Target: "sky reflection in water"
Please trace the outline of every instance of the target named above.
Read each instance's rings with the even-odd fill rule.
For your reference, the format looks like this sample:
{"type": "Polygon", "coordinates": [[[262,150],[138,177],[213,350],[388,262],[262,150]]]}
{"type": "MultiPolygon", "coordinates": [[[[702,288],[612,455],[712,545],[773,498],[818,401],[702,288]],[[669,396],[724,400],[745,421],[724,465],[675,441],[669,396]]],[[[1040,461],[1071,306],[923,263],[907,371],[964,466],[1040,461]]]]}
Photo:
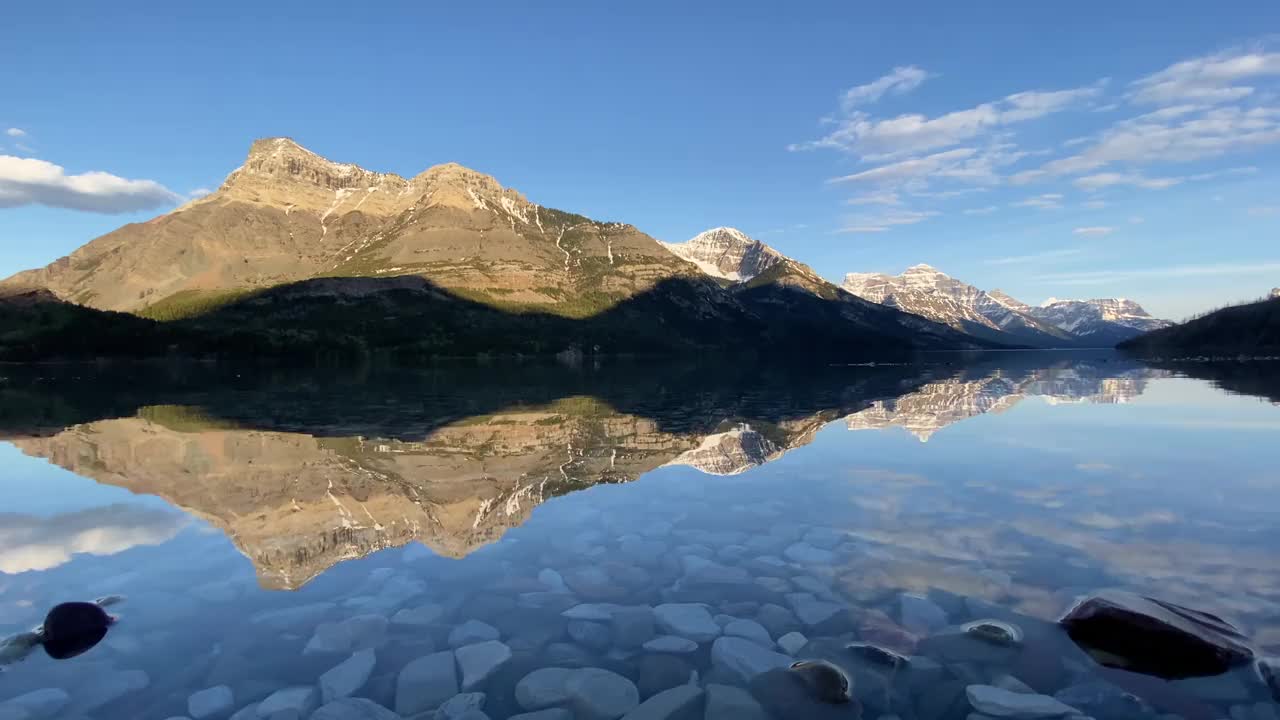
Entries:
{"type": "MultiPolygon", "coordinates": [[[[261,611],[336,600],[329,620],[369,611],[387,615],[427,599],[462,609],[497,594],[529,592],[544,565],[563,574],[580,598],[660,604],[673,587],[660,568],[678,573],[682,550],[748,568],[752,555],[776,556],[814,527],[836,532],[830,562],[808,569],[827,597],[865,608],[893,608],[900,592],[944,591],[1052,621],[1080,594],[1104,587],[1128,588],[1232,618],[1263,652],[1280,652],[1280,442],[1280,408],[1264,397],[1226,392],[1210,382],[1101,356],[902,369],[834,369],[815,378],[736,376],[716,391],[705,374],[552,370],[533,381],[481,386],[474,376],[336,382],[328,378],[220,389],[181,383],[108,404],[87,400],[74,383],[47,383],[36,391],[7,389],[9,403],[0,453],[5,510],[0,515],[0,632],[25,631],[55,602],[124,592],[124,622],[94,651],[66,664],[35,657],[3,675],[14,691],[67,683],[91,671],[122,687],[136,681],[119,673],[145,671],[148,686],[116,699],[73,697],[73,707],[96,717],[183,711],[179,699],[220,679],[249,696],[252,672],[221,668],[217,657],[250,646],[243,619],[261,611]],[[673,525],[658,558],[642,563],[646,527],[673,525]],[[207,658],[180,672],[167,661],[174,655],[207,658]],[[399,596],[376,587],[389,577],[403,586],[399,596]]],[[[297,647],[278,647],[276,682],[310,682],[327,668],[296,661],[297,647]]],[[[1274,369],[1206,373],[1227,387],[1276,387],[1274,369]]],[[[412,655],[412,641],[393,638],[393,653],[412,655]]]]}

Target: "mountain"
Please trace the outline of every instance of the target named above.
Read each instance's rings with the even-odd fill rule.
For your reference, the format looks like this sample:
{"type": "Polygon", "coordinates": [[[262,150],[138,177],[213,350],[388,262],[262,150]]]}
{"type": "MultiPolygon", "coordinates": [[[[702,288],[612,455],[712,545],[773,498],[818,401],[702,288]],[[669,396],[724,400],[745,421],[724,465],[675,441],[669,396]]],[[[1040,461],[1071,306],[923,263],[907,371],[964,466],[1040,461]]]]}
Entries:
{"type": "MultiPolygon", "coordinates": [[[[0,288],[41,288],[65,305],[105,312],[124,312],[165,322],[139,335],[139,346],[182,354],[344,354],[392,353],[413,358],[482,353],[683,352],[698,349],[856,356],[899,355],[919,349],[961,349],[988,345],[953,330],[852,298],[805,267],[732,230],[713,231],[697,243],[708,259],[718,244],[716,279],[695,265],[629,224],[599,221],[538,205],[486,175],[455,164],[436,165],[410,179],[324,159],[285,137],[254,141],[246,159],[215,192],[150,221],[127,225],[40,269],[23,272],[0,283],[0,288]],[[723,287],[729,272],[749,281],[723,287]]],[[[15,350],[0,341],[0,358],[40,359],[42,348],[65,345],[54,331],[15,350]]],[[[9,326],[0,324],[0,338],[27,331],[16,315],[9,326]]],[[[82,354],[96,354],[87,340],[79,344],[82,354]]],[[[103,315],[105,325],[121,324],[103,315]]]]}
{"type": "Polygon", "coordinates": [[[722,227],[706,231],[686,243],[666,246],[692,261],[711,277],[730,281],[725,288],[735,299],[761,316],[769,318],[776,331],[786,333],[784,344],[794,355],[805,351],[822,352],[821,346],[832,334],[856,345],[860,334],[879,331],[898,343],[909,343],[931,347],[991,347],[999,344],[968,335],[964,331],[864,300],[825,280],[809,266],[791,258],[736,229],[722,227]]]}
{"type": "Polygon", "coordinates": [[[916,314],[981,338],[999,342],[1037,347],[1111,347],[1120,341],[1169,323],[1152,317],[1136,303],[1122,299],[1104,299],[1080,301],[1053,299],[1039,307],[1027,305],[999,290],[985,291],[951,277],[930,266],[922,264],[909,268],[899,276],[871,273],[848,273],[842,286],[848,291],[865,299],[916,314]]]}
{"type": "Polygon", "coordinates": [[[966,370],[953,377],[930,382],[900,397],[876,401],[869,407],[847,416],[844,420],[849,431],[901,427],[925,443],[938,431],[953,424],[988,413],[1003,413],[1028,397],[1040,397],[1050,404],[1073,403],[1109,404],[1127,403],[1144,393],[1148,379],[1166,376],[1167,372],[1148,369],[1132,362],[1108,362],[1094,364],[1082,362],[1069,366],[1028,369],[1008,368],[966,370]]]}
{"type": "Polygon", "coordinates": [[[701,233],[684,243],[664,243],[665,247],[678,256],[693,263],[709,275],[734,282],[742,282],[756,277],[770,267],[781,262],[786,258],[774,249],[734,228],[718,227],[701,233]]]}
{"type": "Polygon", "coordinates": [[[154,220],[126,226],[93,241],[43,269],[25,272],[6,282],[47,288],[59,297],[81,305],[166,318],[184,315],[251,291],[317,277],[381,277],[415,275],[428,278],[438,286],[495,302],[553,309],[560,314],[582,316],[639,293],[665,278],[696,277],[698,272],[630,225],[594,221],[537,205],[488,176],[455,164],[437,165],[410,179],[326,160],[284,137],[255,141],[243,165],[232,172],[217,191],[154,220]]]}
{"type": "Polygon", "coordinates": [[[1273,295],[1257,302],[1223,308],[1186,322],[1150,332],[1119,344],[1122,350],[1148,356],[1267,355],[1280,354],[1280,295],[1273,295]]]}
{"type": "Polygon", "coordinates": [[[1130,299],[1114,299],[1068,300],[1050,299],[1038,307],[1028,308],[1027,312],[1033,316],[1071,334],[1085,342],[1100,347],[1109,347],[1143,333],[1170,326],[1170,321],[1153,318],[1138,304],[1130,299]]]}

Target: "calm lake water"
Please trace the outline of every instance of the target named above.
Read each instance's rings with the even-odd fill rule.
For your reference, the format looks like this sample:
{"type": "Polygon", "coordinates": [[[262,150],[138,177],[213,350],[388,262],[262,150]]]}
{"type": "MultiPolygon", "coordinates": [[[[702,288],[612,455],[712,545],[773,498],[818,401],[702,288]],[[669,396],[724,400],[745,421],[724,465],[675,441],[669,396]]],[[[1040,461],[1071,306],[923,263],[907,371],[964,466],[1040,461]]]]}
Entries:
{"type": "Polygon", "coordinates": [[[72,660],[53,660],[39,649],[0,672],[0,718],[306,718],[331,698],[347,694],[374,702],[333,704],[315,718],[462,717],[468,701],[494,720],[550,707],[540,718],[616,718],[660,691],[693,683],[645,718],[853,717],[934,720],[974,717],[967,687],[984,684],[1055,697],[1087,717],[1270,719],[1279,708],[1251,665],[1218,677],[1167,681],[1100,666],[1054,624],[1079,596],[1117,587],[1220,615],[1240,627],[1260,656],[1280,653],[1280,363],[1197,364],[1154,369],[1107,353],[1007,353],[980,358],[936,358],[915,365],[784,370],[731,363],[706,366],[486,367],[306,374],[202,368],[0,368],[0,636],[30,630],[55,603],[120,593],[119,620],[99,645],[72,660]],[[865,658],[844,658],[857,704],[805,706],[773,692],[758,676],[792,659],[825,658],[852,641],[870,643],[910,658],[896,670],[865,658]],[[965,623],[983,619],[1006,621],[1023,637],[1012,647],[958,642],[965,623]],[[603,669],[533,673],[543,667],[603,669]]]}

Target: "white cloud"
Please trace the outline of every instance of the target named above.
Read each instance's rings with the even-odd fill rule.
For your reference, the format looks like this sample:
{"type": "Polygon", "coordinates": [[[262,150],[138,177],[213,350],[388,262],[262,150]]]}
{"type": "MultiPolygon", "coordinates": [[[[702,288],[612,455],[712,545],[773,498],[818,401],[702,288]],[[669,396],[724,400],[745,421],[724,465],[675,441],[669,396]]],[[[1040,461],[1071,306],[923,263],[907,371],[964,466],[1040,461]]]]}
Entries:
{"type": "Polygon", "coordinates": [[[894,192],[878,192],[857,196],[846,201],[847,205],[887,205],[896,206],[902,204],[898,194],[894,192]]]}
{"type": "Polygon", "coordinates": [[[19,128],[12,127],[5,130],[5,134],[9,137],[14,138],[23,137],[27,135],[25,131],[19,128]]]}
{"type": "Polygon", "coordinates": [[[966,209],[961,212],[967,215],[985,215],[993,213],[999,209],[993,205],[984,207],[966,209]]]}
{"type": "Polygon", "coordinates": [[[1076,178],[1073,183],[1076,187],[1091,192],[1118,185],[1127,185],[1147,189],[1163,189],[1182,183],[1182,178],[1172,177],[1165,177],[1149,178],[1137,173],[1124,173],[1106,172],[1076,178]]]}
{"type": "Polygon", "coordinates": [[[1050,260],[1054,260],[1081,254],[1084,250],[1080,248],[1063,248],[1034,254],[986,259],[983,264],[996,265],[1026,264],[1050,260]]]}
{"type": "Polygon", "coordinates": [[[1087,227],[1078,227],[1073,230],[1073,233],[1078,235],[1095,236],[1102,236],[1107,235],[1113,232],[1114,228],[1106,226],[1089,226],[1087,227]]]}
{"type": "Polygon", "coordinates": [[[1111,270],[1047,274],[1036,277],[1038,281],[1063,285],[1090,285],[1128,282],[1145,278],[1171,278],[1257,274],[1272,274],[1280,272],[1280,261],[1265,261],[1253,263],[1231,263],[1196,265],[1186,265],[1124,270],[1111,270]]]}
{"type": "Polygon", "coordinates": [[[1128,222],[1131,224],[1141,224],[1145,222],[1145,217],[1136,215],[1128,218],[1128,222]]]}
{"type": "Polygon", "coordinates": [[[1082,206],[1089,209],[1102,209],[1108,207],[1108,202],[1103,200],[1089,200],[1082,203],[1082,206]]]}
{"type": "Polygon", "coordinates": [[[936,211],[914,211],[904,210],[885,213],[877,216],[853,218],[843,227],[835,232],[840,233],[875,233],[884,232],[895,226],[915,224],[940,214],[936,211]]]}
{"type": "Polygon", "coordinates": [[[888,74],[872,82],[849,89],[841,96],[841,105],[846,112],[850,112],[856,106],[875,102],[887,94],[900,95],[913,90],[926,80],[930,75],[916,66],[903,66],[895,68],[888,74]]]}
{"type": "Polygon", "coordinates": [[[1011,179],[1014,183],[1024,183],[1048,177],[1086,173],[1112,164],[1143,165],[1194,161],[1242,151],[1280,142],[1280,108],[1245,108],[1232,106],[1211,108],[1172,118],[1157,118],[1150,114],[1118,122],[1098,135],[1094,143],[1077,154],[1051,161],[1036,169],[1015,174],[1011,179]]]}
{"type": "Polygon", "coordinates": [[[1248,209],[1247,213],[1251,216],[1260,217],[1268,217],[1280,214],[1280,206],[1256,206],[1248,209]]]}
{"type": "Polygon", "coordinates": [[[1058,193],[1045,193],[1040,195],[1034,196],[1018,202],[1012,203],[1011,206],[1016,207],[1035,207],[1043,210],[1058,209],[1062,207],[1063,195],[1058,193]]]}
{"type": "Polygon", "coordinates": [[[188,198],[197,199],[211,194],[214,191],[208,188],[201,187],[191,191],[188,194],[188,198]]]}
{"type": "Polygon", "coordinates": [[[64,168],[43,160],[0,155],[0,208],[36,205],[103,213],[121,213],[152,209],[180,202],[183,198],[156,182],[149,180],[130,180],[103,172],[90,172],[74,175],[66,174],[64,168]]]}
{"type": "Polygon", "coordinates": [[[1190,102],[1215,104],[1239,100],[1254,94],[1256,87],[1240,83],[1251,78],[1280,75],[1280,53],[1252,52],[1236,49],[1179,62],[1132,83],[1130,99],[1137,103],[1161,105],[1190,102]]]}
{"type": "Polygon", "coordinates": [[[128,505],[114,505],[47,517],[7,513],[0,515],[0,572],[15,574],[20,572],[47,570],[69,562],[75,554],[112,555],[141,545],[158,545],[174,537],[188,522],[184,514],[128,505]]]}

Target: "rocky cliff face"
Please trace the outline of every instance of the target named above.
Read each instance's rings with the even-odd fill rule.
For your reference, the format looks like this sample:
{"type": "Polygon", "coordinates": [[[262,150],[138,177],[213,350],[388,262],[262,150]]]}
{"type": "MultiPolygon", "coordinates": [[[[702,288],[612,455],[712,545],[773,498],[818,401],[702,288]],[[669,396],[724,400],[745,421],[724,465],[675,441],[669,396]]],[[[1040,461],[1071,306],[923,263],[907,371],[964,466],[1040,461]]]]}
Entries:
{"type": "Polygon", "coordinates": [[[784,257],[774,249],[734,228],[718,227],[701,233],[684,243],[663,243],[667,248],[680,257],[691,262],[708,275],[734,282],[740,282],[752,279],[771,267],[783,261],[784,257]]]}
{"type": "Polygon", "coordinates": [[[869,273],[850,273],[845,276],[844,289],[862,298],[921,316],[980,337],[1006,343],[1046,347],[1082,346],[1109,347],[1127,338],[1169,324],[1148,315],[1137,303],[1123,299],[1105,299],[1081,301],[1052,300],[1040,307],[1030,306],[999,290],[987,292],[962,282],[927,265],[915,265],[898,276],[869,273]]]}
{"type": "Polygon", "coordinates": [[[630,225],[599,222],[537,205],[488,176],[455,164],[437,165],[410,179],[324,159],[284,137],[255,141],[243,165],[232,172],[216,192],[148,222],[129,225],[97,239],[47,267],[17,275],[5,284],[46,287],[62,299],[100,309],[180,314],[183,306],[241,292],[319,276],[356,277],[421,276],[440,286],[504,302],[560,309],[570,314],[581,307],[567,301],[590,296],[598,303],[631,296],[665,278],[697,276],[697,270],[630,225]]]}

